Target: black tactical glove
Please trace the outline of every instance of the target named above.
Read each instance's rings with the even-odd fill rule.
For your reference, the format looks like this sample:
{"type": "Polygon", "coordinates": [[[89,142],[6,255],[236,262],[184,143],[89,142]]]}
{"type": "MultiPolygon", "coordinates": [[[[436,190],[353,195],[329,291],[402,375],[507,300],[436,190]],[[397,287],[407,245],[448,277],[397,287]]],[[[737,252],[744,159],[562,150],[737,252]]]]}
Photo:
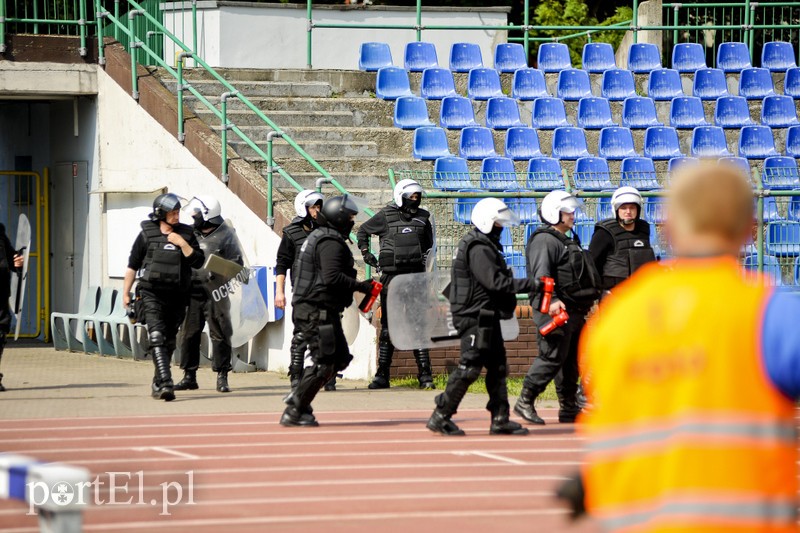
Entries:
{"type": "Polygon", "coordinates": [[[361,251],[364,259],[365,263],[369,265],[374,268],[378,268],[378,261],[376,257],[367,249],[361,251]]]}
{"type": "Polygon", "coordinates": [[[364,294],[370,294],[370,293],[372,289],[372,282],[367,280],[367,281],[358,282],[357,291],[360,292],[364,294]]]}

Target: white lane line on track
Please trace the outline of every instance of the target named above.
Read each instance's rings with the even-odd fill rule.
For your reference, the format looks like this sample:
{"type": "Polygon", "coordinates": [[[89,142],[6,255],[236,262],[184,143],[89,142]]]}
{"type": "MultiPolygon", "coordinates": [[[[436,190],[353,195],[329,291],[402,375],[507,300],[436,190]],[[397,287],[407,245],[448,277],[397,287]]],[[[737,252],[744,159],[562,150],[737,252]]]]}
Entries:
{"type": "Polygon", "coordinates": [[[135,451],[150,451],[150,450],[159,452],[173,456],[182,458],[187,459],[199,459],[199,456],[194,455],[182,452],[165,447],[152,446],[150,447],[137,447],[132,449],[135,451]]]}
{"type": "Polygon", "coordinates": [[[502,456],[502,455],[487,452],[479,451],[468,451],[464,452],[452,452],[456,455],[462,456],[469,455],[477,456],[486,458],[501,462],[508,463],[516,465],[524,465],[528,464],[524,461],[519,460],[502,456]]]}

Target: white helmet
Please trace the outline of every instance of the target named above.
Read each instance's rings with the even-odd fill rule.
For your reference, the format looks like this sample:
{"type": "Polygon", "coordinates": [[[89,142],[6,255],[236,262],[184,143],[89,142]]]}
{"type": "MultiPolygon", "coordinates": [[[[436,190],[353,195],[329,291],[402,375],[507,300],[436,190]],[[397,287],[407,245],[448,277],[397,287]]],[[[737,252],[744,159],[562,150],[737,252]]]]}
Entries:
{"type": "Polygon", "coordinates": [[[298,217],[305,218],[308,214],[307,208],[314,205],[319,202],[323,202],[324,198],[321,193],[311,190],[304,190],[296,195],[294,203],[295,210],[298,217]]]}
{"type": "Polygon", "coordinates": [[[611,200],[612,208],[616,216],[618,209],[624,204],[633,203],[639,206],[639,215],[641,215],[643,200],[641,193],[636,188],[628,186],[624,186],[617,189],[613,194],[611,200]]]}
{"type": "Polygon", "coordinates": [[[471,219],[472,224],[481,232],[489,235],[495,223],[505,227],[516,225],[520,224],[520,219],[502,200],[495,198],[484,198],[477,203],[472,210],[471,219]]]}
{"type": "Polygon", "coordinates": [[[423,194],[423,190],[419,183],[411,179],[404,179],[397,183],[393,191],[393,198],[397,207],[402,207],[403,203],[403,197],[407,198],[416,193],[423,194]]]}
{"type": "Polygon", "coordinates": [[[221,206],[217,199],[211,196],[201,195],[192,198],[187,205],[186,209],[193,217],[197,214],[201,215],[204,221],[217,225],[223,224],[224,220],[221,216],[221,206]]]}
{"type": "Polygon", "coordinates": [[[581,207],[582,202],[570,193],[563,190],[554,190],[546,195],[542,201],[539,210],[540,219],[548,225],[557,225],[561,220],[561,212],[572,213],[581,207]]]}

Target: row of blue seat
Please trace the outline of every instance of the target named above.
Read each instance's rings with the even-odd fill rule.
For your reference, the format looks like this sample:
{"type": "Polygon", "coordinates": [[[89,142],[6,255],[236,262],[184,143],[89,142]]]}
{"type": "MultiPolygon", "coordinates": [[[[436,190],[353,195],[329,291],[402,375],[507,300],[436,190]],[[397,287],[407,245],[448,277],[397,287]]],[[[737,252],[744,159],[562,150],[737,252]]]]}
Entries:
{"type": "MultiPolygon", "coordinates": [[[[585,71],[571,68],[559,71],[555,96],[566,101],[574,101],[593,96],[589,74],[585,71]]],[[[408,73],[400,67],[383,67],[377,71],[376,94],[379,98],[389,100],[412,95],[408,73]]],[[[729,94],[726,73],[720,69],[702,68],[693,73],[692,95],[710,101],[729,94]]],[[[738,84],[738,94],[748,99],[759,99],[776,94],[772,74],[766,68],[749,68],[741,71],[738,84]]],[[[431,101],[457,95],[453,75],[449,70],[440,68],[428,68],[423,71],[420,84],[420,96],[431,101]]],[[[469,71],[467,82],[467,95],[473,100],[486,100],[493,97],[504,96],[499,75],[494,69],[477,68],[469,71]]],[[[613,100],[623,100],[637,95],[635,81],[631,70],[613,69],[603,72],[600,84],[600,96],[613,100]]],[[[543,71],[526,67],[515,72],[512,81],[512,97],[521,100],[528,100],[549,95],[543,71]]],[[[673,69],[660,69],[650,72],[648,82],[648,96],[657,100],[667,100],[684,95],[680,72],[673,69]]],[[[800,100],[800,66],[788,69],[784,79],[784,94],[800,100]]]]}
{"type": "MultiPolygon", "coordinates": [[[[690,73],[707,67],[705,46],[697,43],[680,43],[673,46],[671,63],[673,69],[683,73],[690,73]]],[[[761,58],[761,66],[775,72],[781,72],[797,65],[795,51],[792,43],[776,41],[764,43],[761,58]]],[[[752,66],[748,46],[740,42],[726,42],[720,44],[717,51],[717,68],[727,72],[739,72],[752,66]]],[[[582,68],[588,72],[598,73],[617,68],[613,47],[606,43],[587,43],[584,47],[582,57],[582,68]]],[[[414,72],[421,72],[427,68],[440,67],[435,46],[428,42],[409,42],[405,48],[404,61],[405,69],[414,72]]],[[[638,74],[662,68],[661,53],[655,44],[638,43],[630,45],[627,69],[638,74]]],[[[541,43],[537,53],[537,65],[545,72],[556,72],[572,68],[571,58],[567,45],[562,43],[541,43]]],[[[376,71],[381,68],[394,65],[389,44],[381,42],[365,42],[360,45],[359,56],[359,70],[376,71]]],[[[454,72],[467,72],[476,68],[483,68],[484,64],[480,47],[473,43],[454,43],[450,50],[450,70],[454,72]]],[[[511,72],[528,67],[527,56],[522,45],[514,43],[504,43],[496,45],[494,59],[494,69],[501,72],[511,72]]]]}
{"type": "MultiPolygon", "coordinates": [[[[643,155],[635,150],[631,129],[623,127],[612,126],[600,130],[598,157],[611,160],[620,160],[630,157],[645,157],[657,160],[667,160],[685,155],[681,150],[677,130],[671,127],[653,126],[645,130],[643,155]]],[[[752,125],[742,127],[739,132],[738,155],[747,159],[763,159],[780,155],[775,148],[772,129],[767,126],[752,125]]],[[[575,126],[557,127],[553,133],[551,156],[556,159],[573,160],[590,156],[584,130],[575,126]]],[[[413,158],[423,160],[433,160],[451,155],[445,130],[437,127],[421,127],[414,130],[413,145],[413,158]]],[[[484,127],[468,127],[461,130],[459,145],[459,156],[473,160],[497,156],[492,130],[484,127]]],[[[715,126],[703,126],[694,129],[690,154],[696,157],[723,157],[733,155],[728,151],[724,130],[715,126]]],[[[800,157],[800,125],[787,130],[787,156],[800,157]]],[[[532,144],[539,141],[534,129],[532,133],[517,132],[520,139],[525,141],[533,154],[542,153],[532,144]]]]}
{"type": "MultiPolygon", "coordinates": [[[[775,95],[764,98],[762,102],[760,124],[774,128],[788,128],[799,124],[794,100],[786,96],[775,95]]],[[[629,97],[622,103],[622,126],[633,129],[645,129],[652,126],[664,126],[658,117],[654,100],[646,97],[629,97]]],[[[700,126],[709,126],[702,101],[696,97],[681,97],[670,101],[670,126],[679,129],[693,129],[700,126]]],[[[561,99],[550,97],[542,97],[533,101],[531,113],[531,126],[536,129],[548,130],[571,125],[567,120],[566,107],[561,99]]],[[[588,97],[580,99],[577,109],[577,126],[586,129],[598,129],[620,125],[613,121],[610,102],[605,98],[588,97]]],[[[459,129],[479,125],[475,119],[474,109],[470,100],[459,96],[449,96],[442,100],[439,116],[439,126],[448,129],[459,129]]],[[[727,129],[736,129],[753,124],[747,102],[743,97],[720,97],[716,102],[714,116],[715,125],[727,129]]],[[[496,97],[488,100],[485,114],[487,127],[500,130],[524,126],[517,102],[509,97],[496,97]]],[[[422,98],[411,96],[399,98],[395,104],[394,125],[405,130],[434,125],[429,119],[427,105],[422,98]]]]}

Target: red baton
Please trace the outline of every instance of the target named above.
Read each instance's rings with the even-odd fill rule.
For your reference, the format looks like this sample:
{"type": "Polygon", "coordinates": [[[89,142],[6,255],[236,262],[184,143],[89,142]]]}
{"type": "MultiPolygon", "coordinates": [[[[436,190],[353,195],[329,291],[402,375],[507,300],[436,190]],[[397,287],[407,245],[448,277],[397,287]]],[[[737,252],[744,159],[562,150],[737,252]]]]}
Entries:
{"type": "Polygon", "coordinates": [[[540,313],[548,313],[551,304],[552,296],[554,290],[555,282],[553,278],[544,276],[539,279],[543,284],[543,293],[540,308],[540,313]]]}

